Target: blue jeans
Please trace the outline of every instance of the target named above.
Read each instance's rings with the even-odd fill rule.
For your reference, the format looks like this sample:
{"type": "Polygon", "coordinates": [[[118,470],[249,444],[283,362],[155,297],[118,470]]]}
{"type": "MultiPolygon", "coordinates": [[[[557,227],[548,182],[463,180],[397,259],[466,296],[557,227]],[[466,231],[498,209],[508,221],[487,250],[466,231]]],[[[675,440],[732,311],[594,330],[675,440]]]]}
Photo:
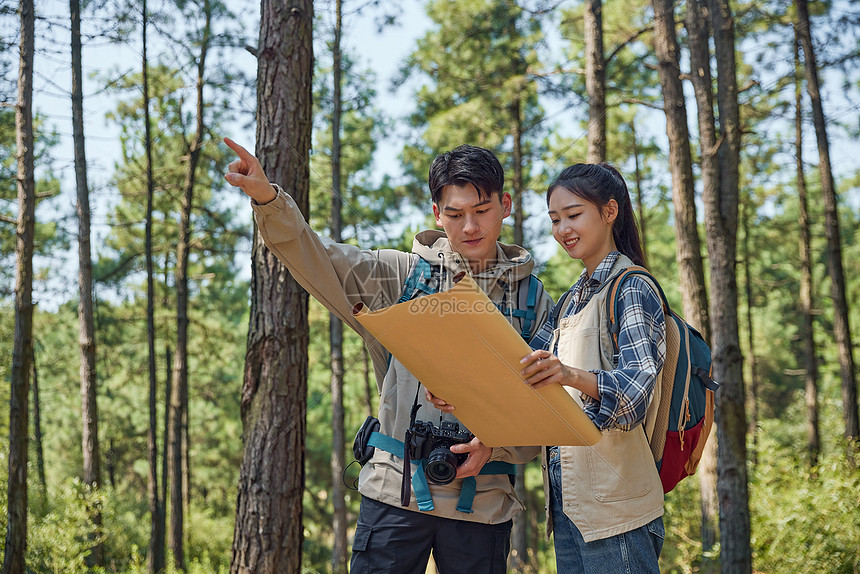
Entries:
{"type": "Polygon", "coordinates": [[[658,561],[664,538],[664,527],[662,517],[657,518],[642,527],[607,538],[586,543],[577,527],[564,513],[562,503],[561,469],[560,458],[551,455],[548,464],[550,483],[550,508],[553,525],[553,532],[557,566],[557,573],[593,573],[622,574],[659,573],[658,561]]]}

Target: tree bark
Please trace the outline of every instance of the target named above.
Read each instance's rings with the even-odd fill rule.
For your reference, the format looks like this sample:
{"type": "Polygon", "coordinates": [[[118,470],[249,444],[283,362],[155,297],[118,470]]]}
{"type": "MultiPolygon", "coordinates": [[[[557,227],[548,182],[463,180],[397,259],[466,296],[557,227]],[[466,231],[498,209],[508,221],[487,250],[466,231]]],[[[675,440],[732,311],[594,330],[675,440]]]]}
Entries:
{"type": "MultiPolygon", "coordinates": [[[[82,79],[82,57],[80,0],[70,0],[72,81],[72,115],[74,156],[77,194],[76,209],[78,224],[78,253],[79,267],[78,278],[79,294],[78,309],[79,331],[82,439],[83,483],[94,489],[101,487],[100,455],[98,433],[96,347],[94,326],[90,216],[90,207],[85,148],[82,79]]],[[[87,559],[87,567],[103,566],[103,544],[95,542],[87,559]]],[[[94,528],[91,538],[96,540],[102,529],[102,516],[100,508],[92,508],[89,515],[94,528]]]]}
{"type": "Polygon", "coordinates": [[[831,294],[834,310],[834,333],[839,352],[844,427],[844,435],[847,442],[848,456],[853,464],[860,435],[858,424],[858,408],[854,358],[848,314],[844,273],[842,261],[839,228],[838,204],[832,172],[824,111],[821,99],[816,60],[811,35],[807,0],[796,0],[798,19],[797,28],[804,56],[807,88],[811,102],[819,156],[819,168],[824,205],[827,245],[828,270],[831,281],[831,294]]]}
{"type": "MultiPolygon", "coordinates": [[[[523,572],[527,570],[529,561],[528,548],[528,512],[520,512],[515,516],[511,533],[511,552],[508,559],[508,570],[515,572],[523,572]]],[[[525,486],[525,464],[516,464],[516,474],[515,491],[518,498],[524,502],[527,498],[527,492],[525,486]]]]}
{"type": "Polygon", "coordinates": [[[801,335],[803,343],[803,360],[804,368],[808,463],[813,471],[817,467],[820,453],[819,411],[817,398],[818,386],[818,367],[814,337],[813,310],[812,296],[813,292],[812,273],[811,236],[805,173],[802,154],[803,136],[801,63],[799,58],[800,40],[798,31],[795,25],[794,55],[795,59],[795,131],[796,165],[801,238],[800,252],[801,264],[801,276],[799,294],[799,300],[801,320],[801,335]]]}
{"type": "Polygon", "coordinates": [[[511,116],[511,122],[513,145],[512,155],[513,173],[512,190],[513,188],[514,241],[515,245],[523,246],[525,241],[524,234],[524,225],[525,215],[523,211],[523,196],[525,191],[523,177],[523,132],[521,104],[519,90],[514,95],[514,99],[509,108],[511,116]]]}
{"type": "Polygon", "coordinates": [[[749,245],[750,226],[749,221],[749,207],[745,205],[742,209],[743,239],[743,253],[744,283],[746,299],[746,312],[749,358],[750,384],[746,399],[747,408],[749,413],[747,431],[752,439],[750,458],[751,465],[754,471],[757,464],[758,440],[757,430],[758,418],[758,389],[757,366],[755,351],[755,342],[753,318],[753,308],[754,304],[750,268],[750,259],[755,256],[750,252],[749,245]]]}
{"type": "Polygon", "coordinates": [[[41,419],[41,404],[39,392],[38,375],[34,341],[34,343],[31,347],[32,398],[33,396],[33,421],[36,455],[36,460],[38,483],[42,493],[43,500],[46,501],[47,497],[47,487],[45,471],[42,428],[41,419]]]}
{"type": "MultiPolygon", "coordinates": [[[[302,524],[302,498],[304,486],[305,420],[308,333],[307,294],[266,247],[255,228],[253,254],[250,321],[242,396],[242,415],[245,445],[240,477],[231,565],[232,573],[297,573],[301,572],[302,524]]],[[[258,116],[256,154],[268,175],[291,192],[304,217],[308,217],[309,155],[311,132],[313,51],[312,46],[313,7],[311,0],[293,0],[283,4],[266,0],[262,3],[258,61],[258,116]]]]}
{"type": "Polygon", "coordinates": [[[648,257],[646,226],[646,218],[644,202],[643,180],[640,163],[640,157],[637,134],[634,119],[631,123],[632,151],[634,159],[634,175],[636,190],[636,210],[643,253],[647,263],[648,257]]]}
{"type": "Polygon", "coordinates": [[[16,236],[15,318],[12,366],[11,370],[7,505],[7,518],[3,574],[17,574],[25,571],[27,528],[27,473],[29,417],[29,389],[32,351],[33,311],[32,299],[35,207],[34,150],[32,103],[34,35],[35,25],[34,4],[32,0],[20,0],[20,31],[18,90],[16,112],[17,185],[18,212],[16,236]]]}
{"type": "MultiPolygon", "coordinates": [[[[707,7],[697,0],[688,0],[685,17],[691,65],[691,79],[697,104],[697,112],[701,153],[701,175],[703,187],[711,193],[717,193],[720,183],[719,163],[716,148],[717,144],[710,65],[709,33],[707,7]]],[[[703,552],[709,552],[717,541],[719,506],[717,491],[717,450],[716,431],[712,430],[704,451],[699,470],[699,481],[701,497],[701,535],[703,552]]],[[[710,324],[702,332],[710,342],[710,324]]],[[[707,568],[713,566],[708,559],[703,557],[703,565],[707,568]]]]}
{"type": "Polygon", "coordinates": [[[188,482],[183,456],[187,430],[188,406],[188,308],[189,304],[188,281],[188,264],[191,233],[191,219],[196,172],[201,153],[205,131],[204,114],[204,101],[205,67],[210,38],[212,8],[209,0],[204,0],[202,8],[204,24],[197,67],[196,100],[196,123],[194,139],[188,146],[188,159],[181,210],[175,276],[177,295],[177,331],[176,350],[173,357],[173,369],[169,406],[167,446],[168,450],[168,477],[170,502],[169,547],[173,553],[174,565],[179,569],[184,569],[184,515],[186,511],[186,491],[188,482]]]}
{"type": "Polygon", "coordinates": [[[147,569],[152,574],[160,573],[164,568],[165,564],[163,503],[159,496],[158,483],[157,410],[157,393],[154,306],[154,283],[152,241],[152,219],[154,190],[152,156],[152,144],[149,105],[149,93],[147,47],[147,33],[148,17],[146,0],[142,2],[142,63],[146,169],[145,255],[146,263],[146,294],[149,394],[148,456],[149,468],[147,489],[150,515],[150,537],[147,555],[147,569]]]}
{"type": "Polygon", "coordinates": [[[720,128],[720,144],[717,151],[720,167],[720,188],[705,191],[704,198],[712,293],[710,311],[713,322],[712,367],[714,378],[722,384],[716,399],[719,414],[716,421],[718,441],[718,494],[720,502],[721,564],[723,573],[750,573],[752,568],[746,441],[745,393],[743,374],[743,359],[740,348],[737,306],[738,298],[736,271],[739,182],[739,160],[741,131],[736,78],[734,27],[732,14],[727,0],[710,0],[709,9],[714,39],[717,74],[717,100],[720,128]]]}
{"type": "MultiPolygon", "coordinates": [[[[333,546],[331,560],[333,574],[346,574],[348,561],[347,514],[344,483],[342,478],[345,465],[344,390],[343,338],[344,330],[342,320],[330,313],[330,352],[331,374],[332,428],[332,455],[331,462],[333,525],[333,546]]],[[[341,147],[340,130],[342,110],[342,74],[341,51],[342,11],[342,0],[336,0],[336,18],[333,51],[333,83],[332,138],[331,168],[332,174],[331,213],[331,239],[337,242],[342,242],[342,199],[341,170],[341,147]]]]}
{"type": "Polygon", "coordinates": [[[699,236],[697,226],[692,163],[686,108],[681,81],[679,58],[679,49],[675,32],[675,25],[672,0],[652,0],[654,15],[655,48],[667,122],[667,134],[669,142],[669,159],[672,175],[672,192],[675,217],[676,245],[683,310],[686,318],[706,339],[710,341],[710,327],[699,236]]]}
{"type": "Polygon", "coordinates": [[[605,63],[602,28],[602,0],[586,0],[584,15],[586,75],[586,88],[589,104],[589,114],[587,163],[597,163],[606,161],[606,112],[605,89],[605,63]]]}

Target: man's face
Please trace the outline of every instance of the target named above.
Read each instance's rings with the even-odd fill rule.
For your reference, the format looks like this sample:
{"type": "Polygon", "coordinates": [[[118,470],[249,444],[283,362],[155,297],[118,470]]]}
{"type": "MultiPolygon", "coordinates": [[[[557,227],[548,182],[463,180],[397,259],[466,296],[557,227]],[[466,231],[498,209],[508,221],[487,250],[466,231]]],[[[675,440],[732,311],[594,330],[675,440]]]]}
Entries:
{"type": "Polygon", "coordinates": [[[496,243],[500,235],[504,218],[510,215],[512,199],[508,193],[504,193],[500,198],[498,194],[492,194],[482,200],[474,186],[447,185],[442,188],[439,202],[432,205],[437,224],[444,229],[453,249],[469,260],[473,272],[480,272],[492,261],[496,260],[497,252],[496,243]]]}

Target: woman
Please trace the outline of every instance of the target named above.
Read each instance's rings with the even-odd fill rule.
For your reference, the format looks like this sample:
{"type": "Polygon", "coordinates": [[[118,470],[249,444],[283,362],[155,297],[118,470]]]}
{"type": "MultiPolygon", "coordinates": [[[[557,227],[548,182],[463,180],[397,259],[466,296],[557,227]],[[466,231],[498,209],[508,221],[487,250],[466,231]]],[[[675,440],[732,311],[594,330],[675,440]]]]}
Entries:
{"type": "Polygon", "coordinates": [[[572,258],[581,260],[585,268],[569,294],[561,298],[550,319],[530,343],[534,351],[522,359],[524,380],[534,388],[552,384],[563,384],[604,435],[594,447],[549,447],[544,454],[544,482],[548,508],[548,533],[553,530],[558,572],[659,572],[658,560],[663,541],[663,490],[642,424],[665,357],[665,319],[657,290],[642,276],[629,276],[620,287],[620,300],[616,312],[620,328],[617,355],[613,352],[605,306],[610,280],[629,265],[646,265],[626,183],[617,170],[607,164],[578,164],[566,168],[548,188],[547,201],[553,236],[572,258]]]}

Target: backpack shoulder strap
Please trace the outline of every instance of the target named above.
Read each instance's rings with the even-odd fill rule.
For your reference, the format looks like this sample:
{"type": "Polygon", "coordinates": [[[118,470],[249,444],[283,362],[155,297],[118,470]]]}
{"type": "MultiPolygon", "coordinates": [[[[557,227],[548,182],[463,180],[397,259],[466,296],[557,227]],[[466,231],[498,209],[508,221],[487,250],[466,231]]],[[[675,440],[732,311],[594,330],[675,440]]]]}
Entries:
{"type": "Polygon", "coordinates": [[[521,337],[527,341],[531,338],[532,328],[537,317],[536,308],[539,288],[543,288],[542,282],[533,274],[531,274],[521,280],[518,287],[518,308],[523,311],[521,337]],[[529,282],[526,289],[524,284],[525,280],[529,282]]]}
{"type": "Polygon", "coordinates": [[[418,256],[415,264],[404,282],[398,303],[402,303],[411,300],[419,290],[430,295],[436,292],[431,285],[431,280],[433,272],[432,264],[421,257],[418,256]]]}
{"type": "Polygon", "coordinates": [[[652,276],[648,270],[643,267],[634,265],[625,269],[612,278],[609,282],[609,293],[606,299],[606,309],[609,322],[610,332],[613,345],[613,352],[618,353],[618,336],[620,332],[620,327],[617,322],[616,311],[620,295],[620,289],[623,282],[629,275],[640,275],[650,280],[650,282],[657,290],[663,304],[664,314],[668,317],[671,312],[667,299],[658,281],[652,276]]]}

